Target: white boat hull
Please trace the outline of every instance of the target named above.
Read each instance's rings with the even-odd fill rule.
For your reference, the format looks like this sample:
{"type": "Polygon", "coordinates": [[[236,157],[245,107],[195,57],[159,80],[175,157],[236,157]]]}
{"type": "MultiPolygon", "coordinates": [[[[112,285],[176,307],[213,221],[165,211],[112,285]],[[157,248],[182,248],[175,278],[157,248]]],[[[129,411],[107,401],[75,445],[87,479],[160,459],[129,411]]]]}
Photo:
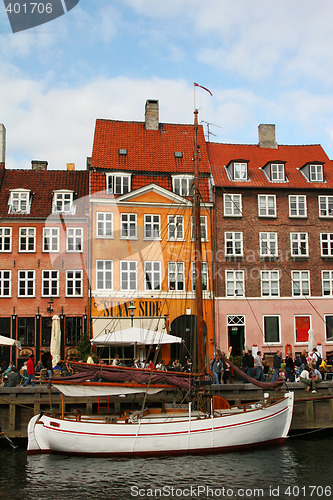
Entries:
{"type": "Polygon", "coordinates": [[[202,418],[184,418],[180,416],[173,421],[170,417],[163,420],[159,418],[145,422],[144,418],[139,423],[119,422],[113,423],[93,421],[81,417],[81,421],[69,420],[45,415],[33,417],[29,423],[28,430],[28,454],[45,453],[60,453],[81,455],[110,456],[148,456],[174,454],[187,454],[214,453],[228,451],[248,447],[262,446],[266,444],[281,444],[287,436],[291,422],[293,406],[293,393],[288,393],[285,398],[272,405],[250,411],[238,413],[230,413],[222,416],[202,418]]]}

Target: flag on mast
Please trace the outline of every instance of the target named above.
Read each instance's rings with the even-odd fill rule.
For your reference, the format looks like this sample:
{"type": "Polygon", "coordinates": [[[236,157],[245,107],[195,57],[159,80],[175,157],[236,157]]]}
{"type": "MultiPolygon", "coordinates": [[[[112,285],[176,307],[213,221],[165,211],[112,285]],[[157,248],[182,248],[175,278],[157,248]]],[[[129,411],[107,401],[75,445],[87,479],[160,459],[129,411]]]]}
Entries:
{"type": "Polygon", "coordinates": [[[196,87],[199,87],[203,89],[208,92],[211,96],[213,96],[212,92],[208,89],[207,88],[202,86],[197,83],[194,83],[195,88],[196,87]]]}

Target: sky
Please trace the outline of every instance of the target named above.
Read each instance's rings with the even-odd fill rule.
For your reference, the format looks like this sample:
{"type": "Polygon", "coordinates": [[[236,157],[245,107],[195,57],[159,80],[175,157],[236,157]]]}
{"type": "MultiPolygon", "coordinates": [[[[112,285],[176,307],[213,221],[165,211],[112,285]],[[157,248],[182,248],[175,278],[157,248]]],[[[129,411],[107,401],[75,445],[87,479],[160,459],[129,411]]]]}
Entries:
{"type": "Polygon", "coordinates": [[[230,143],[256,144],[258,140],[258,124],[275,123],[277,144],[321,144],[329,157],[333,159],[333,28],[333,2],[328,0],[193,0],[81,0],[70,12],[48,23],[22,32],[12,33],[3,2],[0,2],[0,121],[6,128],[6,168],[31,169],[31,160],[47,160],[51,169],[66,169],[66,163],[75,163],[77,169],[86,169],[86,156],[91,156],[95,122],[99,118],[122,120],[143,121],[146,99],[159,99],[160,122],[179,123],[193,123],[194,104],[199,110],[199,118],[206,131],[209,122],[209,141],[230,143]],[[199,88],[193,91],[194,81],[209,89],[213,96],[199,88]]]}

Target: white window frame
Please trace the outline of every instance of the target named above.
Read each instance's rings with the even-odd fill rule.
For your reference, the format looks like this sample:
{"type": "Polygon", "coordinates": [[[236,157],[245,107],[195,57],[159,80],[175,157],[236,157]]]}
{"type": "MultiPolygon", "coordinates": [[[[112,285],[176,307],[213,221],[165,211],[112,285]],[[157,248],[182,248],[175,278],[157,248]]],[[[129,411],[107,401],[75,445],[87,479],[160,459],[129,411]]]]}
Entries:
{"type": "Polygon", "coordinates": [[[11,270],[0,270],[0,297],[3,298],[10,298],[11,296],[11,270]],[[4,292],[8,290],[8,293],[4,293],[4,292]]]}
{"type": "Polygon", "coordinates": [[[120,283],[122,291],[137,291],[137,261],[132,261],[126,260],[124,261],[120,261],[120,283]]]}
{"type": "Polygon", "coordinates": [[[9,207],[8,214],[14,214],[18,213],[21,214],[29,214],[31,205],[31,191],[24,189],[17,189],[15,190],[10,190],[10,194],[8,203],[9,207]]]}
{"type": "Polygon", "coordinates": [[[161,289],[161,261],[144,261],[144,273],[145,291],[160,291],[161,289]]]}
{"type": "Polygon", "coordinates": [[[296,270],[291,272],[291,279],[292,293],[293,297],[309,296],[311,295],[310,280],[310,271],[306,270],[296,270]]]}
{"type": "Polygon", "coordinates": [[[319,217],[324,218],[332,218],[333,216],[333,196],[324,196],[320,195],[318,198],[319,217]]]}
{"type": "Polygon", "coordinates": [[[137,214],[129,213],[121,213],[121,234],[120,239],[137,239],[137,214]]]}
{"type": "Polygon", "coordinates": [[[259,235],[260,257],[268,257],[274,258],[278,257],[278,240],[277,233],[275,232],[260,232],[259,235]]]}
{"type": "Polygon", "coordinates": [[[74,203],[74,192],[70,190],[55,190],[53,194],[52,213],[61,213],[71,215],[75,215],[76,211],[76,207],[74,203]]]}
{"type": "Polygon", "coordinates": [[[307,202],[306,195],[290,195],[288,196],[289,202],[289,217],[292,218],[302,218],[307,217],[307,202]]]}
{"type": "Polygon", "coordinates": [[[35,297],[35,270],[19,270],[18,273],[18,297],[33,298],[35,297]],[[20,293],[21,286],[19,285],[23,284],[24,286],[24,294],[20,293]],[[30,291],[32,292],[30,293],[26,293],[30,291]]]}
{"type": "Polygon", "coordinates": [[[46,253],[58,253],[59,251],[59,227],[44,227],[43,230],[43,252],[46,253]],[[49,242],[49,244],[46,243],[49,242]]]}
{"type": "Polygon", "coordinates": [[[185,262],[168,261],[168,289],[174,291],[185,291],[185,262]],[[170,283],[174,283],[175,285],[173,288],[170,283]]]}
{"type": "Polygon", "coordinates": [[[285,164],[271,163],[270,166],[270,171],[271,175],[270,178],[272,182],[281,182],[285,181],[285,164]]]}
{"type": "Polygon", "coordinates": [[[323,182],[323,165],[321,164],[309,164],[309,180],[312,182],[323,182]]]}
{"type": "Polygon", "coordinates": [[[280,281],[279,270],[260,270],[261,292],[261,297],[280,297],[280,281]],[[268,293],[265,293],[267,289],[268,293]]]}
{"type": "Polygon", "coordinates": [[[82,297],[83,295],[83,271],[81,270],[67,270],[66,273],[66,292],[65,296],[68,297],[82,297]],[[72,291],[72,293],[69,293],[70,288],[72,291]]]}
{"type": "Polygon", "coordinates": [[[331,344],[333,341],[332,334],[329,330],[328,332],[327,321],[327,317],[333,317],[333,314],[326,314],[324,315],[325,327],[325,343],[331,344]],[[331,340],[328,340],[329,339],[331,340]]]}
{"type": "Polygon", "coordinates": [[[309,256],[308,233],[302,232],[292,232],[294,233],[290,233],[290,245],[291,257],[296,258],[300,258],[307,257],[309,256]],[[305,250],[303,250],[304,246],[305,244],[305,250]]]}
{"type": "Polygon", "coordinates": [[[232,172],[233,170],[233,180],[239,180],[239,181],[248,179],[248,173],[247,171],[248,167],[248,163],[234,162],[232,172]]]}
{"type": "Polygon", "coordinates": [[[161,216],[158,214],[145,214],[144,217],[144,239],[147,240],[160,240],[161,238],[161,216]]]}
{"type": "Polygon", "coordinates": [[[113,239],[113,213],[111,212],[97,212],[96,215],[96,237],[99,238],[104,238],[113,239]]]}
{"type": "Polygon", "coordinates": [[[322,285],[322,296],[329,297],[333,297],[333,270],[323,270],[321,271],[322,285]],[[325,293],[325,291],[329,291],[329,293],[325,293]]]}
{"type": "Polygon", "coordinates": [[[225,241],[225,257],[243,257],[243,232],[238,231],[234,232],[228,231],[224,233],[225,241]]]}
{"type": "Polygon", "coordinates": [[[258,197],[258,216],[261,217],[275,217],[277,216],[276,205],[276,195],[271,195],[259,194],[258,197]]]}
{"type": "Polygon", "coordinates": [[[0,252],[3,253],[11,253],[12,249],[12,228],[10,227],[0,227],[0,252]],[[4,248],[7,247],[7,249],[4,248]]]}
{"type": "MultiPolygon", "coordinates": [[[[207,216],[200,216],[200,226],[201,240],[202,242],[206,242],[208,241],[207,232],[207,216]]],[[[192,242],[194,239],[195,229],[195,225],[194,227],[195,221],[194,219],[191,215],[191,238],[192,242]]]]}
{"type": "Polygon", "coordinates": [[[83,251],[83,228],[81,227],[67,227],[66,232],[66,251],[70,253],[82,253],[83,251]]]}
{"type": "Polygon", "coordinates": [[[226,297],[245,297],[245,287],[244,274],[244,270],[225,270],[225,291],[226,297]]]}
{"type": "Polygon", "coordinates": [[[193,186],[194,180],[194,176],[192,175],[176,175],[172,176],[172,189],[174,193],[180,196],[193,196],[194,192],[194,188],[193,186]]]}
{"type": "Polygon", "coordinates": [[[320,239],[321,257],[326,258],[333,257],[333,233],[320,233],[320,239]],[[325,253],[325,247],[327,253],[325,253]]]}
{"type": "Polygon", "coordinates": [[[96,290],[113,290],[113,260],[96,260],[96,290]],[[100,283],[103,286],[99,286],[100,283]]]}
{"type": "Polygon", "coordinates": [[[42,297],[59,297],[59,271],[57,270],[42,270],[42,297]]]}
{"type": "MultiPolygon", "coordinates": [[[[202,262],[201,268],[202,280],[202,290],[204,291],[208,291],[209,289],[209,280],[208,267],[208,263],[206,262],[202,262]]],[[[195,262],[191,262],[192,272],[192,291],[195,291],[196,285],[196,266],[195,262]]]]}
{"type": "Polygon", "coordinates": [[[19,253],[32,253],[36,252],[36,228],[34,227],[19,227],[19,253]]]}
{"type": "Polygon", "coordinates": [[[269,315],[265,314],[264,316],[263,314],[263,341],[264,345],[280,345],[281,343],[281,316],[276,314],[271,314],[273,315],[267,314],[269,315]],[[268,317],[273,317],[278,319],[278,337],[279,337],[277,341],[271,342],[266,340],[265,317],[266,318],[268,317]]]}
{"type": "Polygon", "coordinates": [[[168,240],[171,241],[184,241],[184,217],[181,215],[168,215],[168,240]]]}
{"type": "Polygon", "coordinates": [[[113,172],[115,173],[106,174],[106,188],[107,192],[112,194],[119,195],[125,194],[131,191],[131,174],[119,172],[113,172]]]}
{"type": "Polygon", "coordinates": [[[242,195],[240,194],[233,194],[227,193],[223,195],[223,204],[224,216],[227,217],[241,217],[243,216],[242,211],[242,195]]]}

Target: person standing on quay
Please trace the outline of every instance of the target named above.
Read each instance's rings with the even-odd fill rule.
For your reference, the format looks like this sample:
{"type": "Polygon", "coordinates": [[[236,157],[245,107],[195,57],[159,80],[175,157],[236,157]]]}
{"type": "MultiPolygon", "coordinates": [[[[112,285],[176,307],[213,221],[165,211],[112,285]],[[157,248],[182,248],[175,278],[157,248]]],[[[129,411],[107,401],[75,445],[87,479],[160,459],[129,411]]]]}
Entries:
{"type": "Polygon", "coordinates": [[[35,355],[31,354],[27,362],[27,379],[23,385],[24,388],[31,380],[32,387],[36,386],[35,385],[35,371],[33,359],[35,355]]]}
{"type": "Polygon", "coordinates": [[[282,357],[282,352],[280,351],[278,351],[275,355],[273,360],[273,364],[274,372],[271,382],[274,382],[277,377],[279,376],[279,372],[281,367],[282,357]]]}
{"type": "Polygon", "coordinates": [[[261,356],[261,351],[258,351],[256,356],[254,360],[255,370],[255,379],[262,382],[264,381],[263,364],[261,356]]]}

